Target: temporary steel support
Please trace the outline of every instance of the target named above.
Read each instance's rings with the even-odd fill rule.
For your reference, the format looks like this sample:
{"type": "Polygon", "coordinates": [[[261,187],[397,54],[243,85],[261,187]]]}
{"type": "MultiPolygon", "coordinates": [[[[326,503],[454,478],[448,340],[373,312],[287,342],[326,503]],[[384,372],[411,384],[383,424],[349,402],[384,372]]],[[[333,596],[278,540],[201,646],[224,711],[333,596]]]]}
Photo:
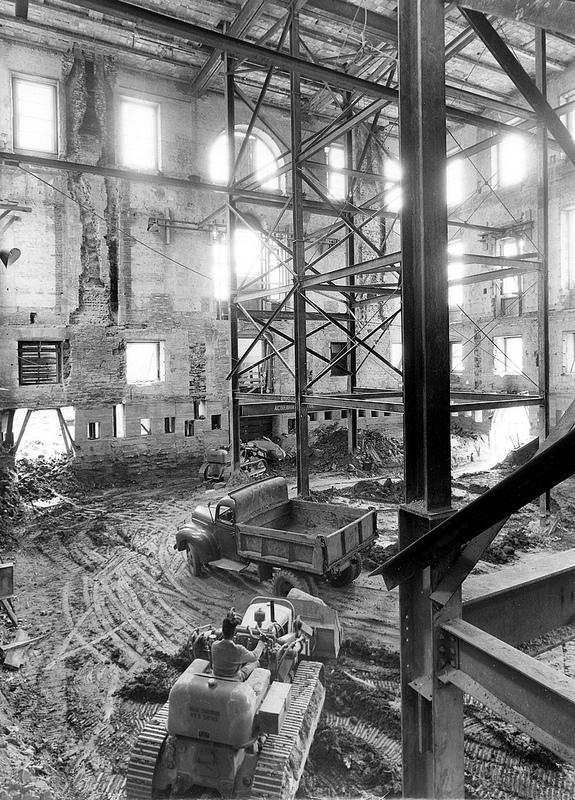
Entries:
{"type": "MultiPolygon", "coordinates": [[[[548,267],[549,249],[549,206],[548,132],[545,122],[542,118],[537,129],[538,139],[537,227],[538,247],[542,261],[539,273],[538,292],[538,372],[539,390],[543,398],[539,413],[539,440],[541,444],[548,437],[550,425],[549,393],[550,388],[549,351],[549,271],[548,267]]],[[[536,84],[544,100],[547,96],[546,41],[545,30],[537,29],[535,33],[536,55],[536,84]]],[[[546,492],[540,499],[540,512],[543,519],[549,515],[551,507],[550,493],[546,492]]]]}
{"type": "Polygon", "coordinates": [[[573,733],[575,714],[575,679],[567,677],[465,621],[461,619],[447,621],[441,628],[449,637],[449,647],[455,649],[451,664],[440,678],[448,685],[459,686],[461,691],[467,692],[505,717],[507,708],[512,712],[514,725],[570,763],[575,764],[575,747],[573,733]],[[491,698],[495,698],[499,702],[495,704],[491,698]]]}
{"type": "MultiPolygon", "coordinates": [[[[404,436],[406,503],[399,511],[399,541],[400,553],[451,512],[449,374],[449,320],[445,255],[447,251],[447,218],[445,179],[446,154],[444,13],[442,0],[398,0],[400,87],[400,148],[404,170],[402,222],[402,320],[403,332],[404,436]]],[[[463,798],[463,701],[459,689],[432,681],[427,698],[414,689],[411,682],[433,671],[439,658],[437,630],[443,615],[456,616],[460,614],[461,596],[456,592],[443,609],[435,613],[430,598],[434,580],[429,570],[423,570],[400,587],[403,795],[408,798],[463,798]]]]}
{"type": "MultiPolygon", "coordinates": [[[[237,306],[231,301],[229,307],[230,349],[230,360],[232,368],[229,387],[229,420],[232,470],[238,470],[240,466],[241,455],[240,428],[240,410],[236,395],[239,386],[237,373],[238,359],[238,331],[237,306]]],[[[235,115],[234,92],[234,61],[228,54],[224,54],[226,124],[228,169],[229,183],[231,184],[236,162],[235,153],[235,115]]],[[[236,254],[234,245],[236,225],[236,217],[233,212],[234,206],[234,197],[229,193],[227,201],[227,222],[228,240],[227,255],[230,296],[234,296],[236,292],[237,273],[236,254]]]]}
{"type": "MultiPolygon", "coordinates": [[[[308,417],[303,404],[303,395],[307,380],[306,322],[305,311],[306,301],[305,292],[300,286],[295,294],[294,301],[295,388],[296,404],[296,462],[298,495],[309,495],[308,417]]],[[[300,156],[302,136],[301,127],[301,102],[300,75],[293,71],[290,78],[291,100],[291,175],[292,187],[293,265],[297,284],[301,284],[306,272],[303,212],[303,198],[301,170],[298,161],[300,156]]],[[[290,54],[295,60],[299,55],[299,14],[296,10],[292,15],[290,31],[290,54]]]]}

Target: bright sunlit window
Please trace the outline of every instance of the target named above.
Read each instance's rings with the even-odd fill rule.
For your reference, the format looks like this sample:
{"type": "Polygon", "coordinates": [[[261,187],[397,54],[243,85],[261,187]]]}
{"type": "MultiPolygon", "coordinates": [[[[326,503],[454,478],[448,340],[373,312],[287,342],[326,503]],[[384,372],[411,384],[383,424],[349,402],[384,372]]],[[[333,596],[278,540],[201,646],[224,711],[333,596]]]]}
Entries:
{"type": "Polygon", "coordinates": [[[57,87],[55,83],[28,78],[14,76],[12,80],[13,100],[13,127],[14,149],[57,154],[57,87]]]}
{"type": "Polygon", "coordinates": [[[400,161],[392,158],[387,158],[384,162],[384,176],[385,180],[384,191],[385,206],[386,210],[396,213],[399,212],[402,206],[402,193],[401,184],[402,170],[400,161]]]}
{"type": "MultiPolygon", "coordinates": [[[[266,190],[282,190],[284,186],[283,176],[274,175],[279,165],[279,149],[271,137],[262,131],[252,130],[236,172],[236,179],[246,178],[250,176],[266,190]]],[[[229,169],[228,164],[228,143],[226,132],[219,135],[212,146],[209,159],[209,170],[211,180],[215,183],[224,184],[228,182],[229,169]]],[[[236,159],[239,154],[246,135],[247,129],[245,125],[237,125],[235,133],[235,141],[236,159]]]]}
{"type": "Polygon", "coordinates": [[[343,146],[339,145],[331,145],[325,148],[327,168],[327,182],[328,194],[332,199],[343,200],[346,198],[346,176],[342,171],[345,166],[345,152],[343,146]]]}
{"type": "Polygon", "coordinates": [[[573,289],[575,286],[575,206],[562,210],[561,215],[561,285],[563,289],[573,289]]]}
{"type": "Polygon", "coordinates": [[[261,274],[263,261],[263,248],[260,234],[248,228],[241,227],[236,229],[234,236],[234,255],[237,276],[240,283],[242,278],[255,277],[261,274]]]}
{"type": "Polygon", "coordinates": [[[571,331],[563,333],[563,357],[562,374],[571,374],[575,373],[575,332],[571,331]]]}
{"type": "Polygon", "coordinates": [[[456,206],[462,203],[464,199],[464,161],[460,158],[448,161],[446,174],[447,204],[450,207],[456,206]]]}
{"type": "Polygon", "coordinates": [[[459,373],[463,371],[464,367],[463,360],[463,343],[459,341],[450,341],[450,356],[451,372],[459,373]]]}
{"type": "Polygon", "coordinates": [[[453,241],[448,243],[448,279],[450,283],[448,290],[448,298],[449,306],[460,306],[463,302],[463,286],[456,283],[451,284],[451,281],[456,281],[462,277],[464,268],[463,262],[459,258],[464,254],[464,245],[462,241],[453,241]]]}
{"type": "Polygon", "coordinates": [[[390,325],[390,361],[393,366],[400,369],[402,365],[403,350],[402,343],[402,330],[400,325],[390,325]]]}
{"type": "MultiPolygon", "coordinates": [[[[516,238],[510,237],[500,241],[499,247],[500,251],[500,255],[511,258],[518,255],[522,252],[522,242],[516,238]]],[[[520,290],[520,276],[509,276],[501,280],[501,295],[504,297],[515,297],[519,296],[520,290]]]]}
{"type": "Polygon", "coordinates": [[[525,137],[518,134],[511,134],[504,137],[499,144],[492,148],[492,161],[493,185],[497,187],[509,187],[517,184],[525,179],[527,168],[527,150],[525,137]]]}
{"type": "Polygon", "coordinates": [[[229,300],[230,293],[227,256],[227,238],[223,235],[218,235],[212,242],[212,253],[213,273],[214,295],[215,299],[221,301],[229,300]]]}
{"type": "Polygon", "coordinates": [[[150,342],[126,342],[126,376],[128,384],[136,384],[160,382],[165,380],[164,341],[152,341],[150,342]]]}
{"type": "MultiPolygon", "coordinates": [[[[561,115],[561,120],[568,130],[572,137],[575,137],[575,106],[564,114],[561,115]]],[[[563,105],[571,101],[575,101],[575,90],[560,95],[560,105],[563,105]]]]}
{"type": "Polygon", "coordinates": [[[521,373],[523,368],[523,348],[521,336],[512,336],[508,337],[494,337],[494,373],[501,376],[506,375],[517,375],[521,373]]]}
{"type": "Polygon", "coordinates": [[[121,165],[127,168],[153,170],[159,170],[159,104],[130,97],[120,97],[119,104],[119,155],[121,165]]]}

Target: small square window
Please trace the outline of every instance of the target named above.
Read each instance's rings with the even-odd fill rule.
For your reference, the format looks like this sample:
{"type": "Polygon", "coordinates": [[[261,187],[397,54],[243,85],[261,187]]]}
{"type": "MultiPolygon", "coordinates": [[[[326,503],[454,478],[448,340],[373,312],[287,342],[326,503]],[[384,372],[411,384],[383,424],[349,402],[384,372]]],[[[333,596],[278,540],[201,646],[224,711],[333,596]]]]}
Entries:
{"type": "Polygon", "coordinates": [[[333,412],[331,411],[325,411],[324,414],[324,420],[327,421],[331,421],[333,418],[333,412]]]}
{"type": "Polygon", "coordinates": [[[347,410],[342,410],[341,413],[341,419],[347,419],[349,415],[347,410]]]}
{"type": "Polygon", "coordinates": [[[194,435],[194,420],[185,420],[184,423],[184,436],[187,437],[193,437],[194,435]]]}
{"type": "Polygon", "coordinates": [[[87,423],[87,439],[95,440],[100,438],[100,421],[92,421],[87,423]]]}
{"type": "Polygon", "coordinates": [[[173,416],[169,416],[164,418],[164,431],[167,435],[175,432],[175,426],[176,418],[173,416]]]}
{"type": "Polygon", "coordinates": [[[45,81],[29,77],[14,77],[12,79],[13,105],[13,131],[14,149],[53,154],[57,154],[57,87],[55,82],[45,81]]]}
{"type": "Polygon", "coordinates": [[[366,417],[366,411],[360,409],[358,412],[358,417],[366,417]]]}
{"type": "Polygon", "coordinates": [[[151,424],[151,418],[140,418],[140,436],[146,436],[151,435],[152,431],[151,424]]]}
{"type": "Polygon", "coordinates": [[[211,416],[211,429],[214,430],[220,430],[221,428],[221,414],[215,414],[211,416]]]}
{"type": "Polygon", "coordinates": [[[376,418],[379,416],[379,412],[376,410],[372,410],[371,412],[371,416],[372,418],[376,418]]]}
{"type": "Polygon", "coordinates": [[[317,413],[311,413],[307,416],[309,416],[309,421],[311,422],[313,421],[314,423],[317,419],[317,413]]]}
{"type": "Polygon", "coordinates": [[[126,342],[126,379],[128,384],[139,384],[161,382],[165,380],[165,366],[164,341],[151,341],[149,342],[126,342]]]}
{"type": "Polygon", "coordinates": [[[119,104],[119,144],[120,162],[123,167],[136,169],[159,170],[159,107],[157,103],[145,101],[132,97],[120,97],[119,104]]]}
{"type": "Polygon", "coordinates": [[[55,384],[62,383],[63,359],[63,342],[59,341],[52,342],[34,340],[18,342],[18,359],[19,385],[23,386],[30,385],[55,384]]]}

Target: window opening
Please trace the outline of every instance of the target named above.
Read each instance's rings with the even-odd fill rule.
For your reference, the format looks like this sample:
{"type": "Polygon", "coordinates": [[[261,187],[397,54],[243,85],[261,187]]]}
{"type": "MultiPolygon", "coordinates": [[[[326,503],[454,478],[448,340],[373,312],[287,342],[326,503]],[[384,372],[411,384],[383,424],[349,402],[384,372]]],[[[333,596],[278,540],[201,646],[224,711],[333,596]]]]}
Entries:
{"type": "Polygon", "coordinates": [[[526,175],[527,160],[526,143],[525,137],[518,134],[508,134],[492,150],[492,160],[493,186],[503,188],[513,186],[523,181],[526,175]]]}
{"type": "Polygon", "coordinates": [[[194,420],[185,420],[184,423],[184,436],[187,437],[193,437],[194,435],[194,420]]]}
{"type": "Polygon", "coordinates": [[[196,419],[205,419],[205,401],[199,399],[193,401],[194,417],[196,419]]]}
{"type": "Polygon", "coordinates": [[[214,430],[220,430],[221,428],[221,414],[215,414],[211,416],[211,429],[214,430]]]}
{"type": "Polygon", "coordinates": [[[159,170],[159,104],[131,97],[122,96],[119,100],[119,152],[121,165],[127,168],[154,170],[159,170]]]}
{"type": "Polygon", "coordinates": [[[126,411],[124,403],[115,404],[113,411],[113,434],[115,438],[124,438],[126,434],[126,411]]]}
{"type": "Polygon", "coordinates": [[[63,363],[63,341],[46,341],[28,340],[18,342],[18,354],[19,386],[30,385],[57,384],[62,383],[63,363]]]}
{"type": "Polygon", "coordinates": [[[575,373],[575,332],[570,331],[563,334],[563,359],[562,374],[571,374],[575,373]]]}
{"type": "Polygon", "coordinates": [[[523,359],[522,336],[511,336],[509,337],[494,337],[494,371],[496,375],[516,375],[521,374],[523,366],[523,359]]]}
{"type": "MultiPolygon", "coordinates": [[[[455,281],[463,277],[464,266],[463,261],[458,259],[464,254],[464,243],[459,240],[449,242],[448,247],[448,281],[455,281]]],[[[463,302],[463,286],[460,284],[449,284],[448,291],[448,302],[450,307],[457,306],[461,306],[463,302]]]]}
{"type": "Polygon", "coordinates": [[[151,424],[151,418],[140,418],[140,435],[145,436],[151,435],[152,431],[151,424]]]}
{"type": "Polygon", "coordinates": [[[400,325],[390,325],[390,361],[393,366],[400,369],[402,365],[403,350],[402,345],[402,331],[400,325]]]}
{"type": "MultiPolygon", "coordinates": [[[[567,128],[572,137],[575,137],[575,106],[568,111],[560,116],[560,119],[567,128]]],[[[560,106],[571,101],[575,100],[575,89],[568,92],[561,94],[559,100],[560,106]]]]}
{"type": "Polygon", "coordinates": [[[561,213],[561,284],[563,289],[571,289],[575,287],[575,207],[571,207],[563,210],[561,213]]]}
{"type": "Polygon", "coordinates": [[[13,129],[14,149],[57,154],[57,86],[55,82],[43,81],[31,78],[14,76],[12,80],[13,104],[13,129]]]}
{"type": "Polygon", "coordinates": [[[386,209],[395,213],[399,212],[402,206],[402,190],[401,186],[402,170],[401,163],[398,159],[390,158],[384,159],[384,176],[385,180],[384,189],[384,200],[386,209]]]}
{"type": "MultiPolygon", "coordinates": [[[[274,175],[280,165],[279,157],[281,152],[271,137],[261,130],[252,130],[236,172],[236,180],[240,180],[251,175],[266,190],[283,190],[284,186],[283,176],[274,175]]],[[[223,184],[228,183],[229,174],[228,157],[228,142],[227,133],[223,132],[217,137],[212,146],[209,157],[209,167],[210,177],[213,182],[223,184]]],[[[246,125],[237,125],[235,131],[235,149],[236,159],[248,130],[246,125]]]]}
{"type": "Polygon", "coordinates": [[[342,171],[345,167],[345,151],[343,145],[331,145],[325,148],[327,168],[327,183],[328,193],[331,198],[339,200],[345,200],[347,191],[346,182],[346,176],[342,171]]]}
{"type": "Polygon", "coordinates": [[[100,421],[92,421],[87,423],[87,439],[91,440],[100,439],[100,421]]]}
{"type": "Polygon", "coordinates": [[[175,416],[169,416],[164,418],[164,433],[169,434],[175,433],[175,424],[176,420],[175,416]]]}
{"type": "Polygon", "coordinates": [[[349,374],[348,365],[348,355],[343,356],[342,354],[346,351],[347,347],[346,342],[330,342],[330,360],[332,363],[330,370],[330,374],[333,376],[346,376],[349,374]],[[335,364],[336,359],[341,356],[335,364]]]}
{"type": "Polygon", "coordinates": [[[458,373],[464,371],[463,354],[463,343],[458,341],[452,341],[450,344],[450,356],[451,372],[458,373]]]}
{"type": "Polygon", "coordinates": [[[126,379],[128,384],[137,384],[161,382],[165,380],[165,364],[164,341],[152,341],[150,342],[126,342],[126,379]]]}

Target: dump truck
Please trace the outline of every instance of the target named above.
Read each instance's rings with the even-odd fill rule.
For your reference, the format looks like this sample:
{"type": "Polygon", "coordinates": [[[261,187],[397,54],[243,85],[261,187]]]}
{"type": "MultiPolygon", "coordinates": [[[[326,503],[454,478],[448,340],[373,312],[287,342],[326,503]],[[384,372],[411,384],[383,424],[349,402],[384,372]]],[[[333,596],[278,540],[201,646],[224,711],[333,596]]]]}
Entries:
{"type": "Polygon", "coordinates": [[[197,577],[202,576],[205,565],[233,572],[241,572],[255,564],[260,581],[272,579],[272,594],[285,597],[292,587],[317,595],[317,580],[323,579],[338,587],[350,584],[361,573],[361,552],[377,538],[376,510],[288,498],[286,478],[275,477],[258,481],[229,492],[216,503],[196,507],[190,519],[178,525],[175,549],[185,552],[190,572],[197,577]]]}
{"type": "Polygon", "coordinates": [[[235,636],[236,643],[253,650],[259,641],[264,645],[257,668],[243,681],[238,677],[219,677],[212,672],[210,657],[212,644],[221,637],[221,630],[209,624],[195,630],[192,639],[193,661],[173,685],[167,702],[143,728],[131,753],[127,772],[126,791],[127,800],[196,796],[199,788],[216,790],[223,798],[266,798],[270,800],[292,800],[297,790],[324,702],[323,663],[308,658],[336,658],[339,651],[341,635],[337,614],[317,598],[293,590],[294,598],[255,597],[244,614],[235,636]]]}

